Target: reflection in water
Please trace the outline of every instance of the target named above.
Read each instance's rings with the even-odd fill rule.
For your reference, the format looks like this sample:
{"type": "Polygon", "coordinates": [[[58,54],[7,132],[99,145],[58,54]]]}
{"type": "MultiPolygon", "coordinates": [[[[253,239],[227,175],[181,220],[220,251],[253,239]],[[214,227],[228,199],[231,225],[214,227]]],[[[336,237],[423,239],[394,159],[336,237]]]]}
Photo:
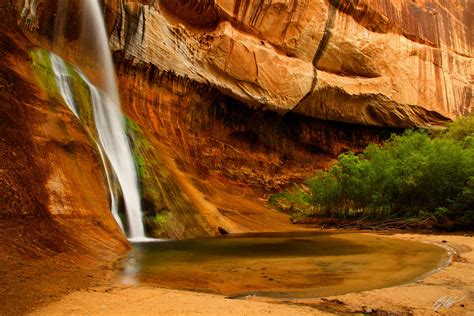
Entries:
{"type": "MultiPolygon", "coordinates": [[[[141,257],[140,253],[137,253],[132,256],[131,256],[124,262],[123,271],[121,275],[120,282],[126,285],[138,285],[139,283],[138,278],[139,270],[139,264],[141,257]]],[[[135,253],[137,251],[131,250],[135,253]]]]}
{"type": "Polygon", "coordinates": [[[166,241],[151,243],[136,243],[126,261],[120,276],[120,282],[127,284],[151,284],[170,288],[196,290],[235,296],[257,295],[284,298],[295,298],[334,295],[397,285],[409,282],[438,267],[446,257],[445,250],[436,246],[382,237],[351,233],[339,233],[335,234],[323,233],[304,234],[298,233],[290,234],[259,234],[251,236],[232,236],[176,241],[166,241]]]}

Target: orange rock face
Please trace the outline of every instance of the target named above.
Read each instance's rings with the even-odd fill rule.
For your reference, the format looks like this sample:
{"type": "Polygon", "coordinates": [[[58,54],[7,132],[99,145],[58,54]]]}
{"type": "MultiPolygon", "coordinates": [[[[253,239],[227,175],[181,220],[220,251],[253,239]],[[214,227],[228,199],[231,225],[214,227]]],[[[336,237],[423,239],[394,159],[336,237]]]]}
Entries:
{"type": "MultiPolygon", "coordinates": [[[[251,106],[261,107],[282,113],[293,112],[316,118],[367,125],[401,127],[437,125],[448,119],[471,112],[473,79],[472,42],[473,3],[467,0],[404,1],[360,0],[268,1],[246,0],[225,1],[213,0],[107,1],[107,16],[113,50],[124,52],[126,59],[138,64],[151,64],[162,70],[217,88],[220,92],[251,106]]],[[[49,36],[54,31],[50,24],[55,1],[14,1],[26,25],[49,36]]],[[[75,31],[66,32],[73,41],[75,31]]]]}
{"type": "MultiPolygon", "coordinates": [[[[241,1],[157,1],[125,2],[122,8],[110,3],[108,12],[112,46],[120,69],[121,83],[126,112],[168,147],[166,151],[197,187],[230,219],[246,207],[226,207],[226,201],[215,198],[225,191],[217,184],[231,180],[238,188],[250,187],[257,197],[309,176],[315,169],[327,166],[331,156],[349,149],[358,149],[389,134],[390,130],[375,127],[405,127],[438,125],[458,115],[472,111],[472,60],[470,34],[467,30],[469,12],[468,3],[458,2],[454,7],[440,2],[433,3],[384,1],[241,1]],[[220,187],[220,194],[212,194],[212,187],[220,187]]],[[[230,231],[239,231],[237,227],[221,225],[230,231]]]]}
{"type": "MultiPolygon", "coordinates": [[[[439,125],[454,117],[472,112],[473,61],[472,54],[472,2],[461,0],[404,1],[364,0],[259,1],[255,0],[158,0],[122,1],[105,1],[105,15],[118,71],[123,110],[143,131],[163,159],[162,165],[169,169],[175,186],[183,191],[183,199],[196,207],[191,211],[203,215],[180,228],[175,237],[218,233],[220,228],[226,231],[259,230],[261,223],[252,219],[273,216],[263,201],[268,194],[309,176],[316,169],[326,167],[339,152],[362,149],[367,143],[380,141],[399,128],[439,125]],[[182,233],[194,225],[200,227],[189,234],[182,233]]],[[[57,32],[54,23],[59,1],[10,0],[8,7],[18,19],[20,28],[33,41],[47,47],[57,32]]],[[[73,61],[80,24],[80,1],[70,1],[71,7],[64,15],[69,21],[67,28],[60,31],[73,61]]],[[[285,219],[277,218],[267,229],[277,229],[285,219]]],[[[62,177],[56,176],[56,181],[48,180],[50,189],[56,187],[62,177]]],[[[65,212],[70,208],[63,204],[65,212]]]]}
{"type": "Polygon", "coordinates": [[[472,3],[465,1],[356,1],[334,0],[328,1],[212,1],[208,0],[172,1],[159,1],[125,2],[123,8],[111,6],[111,20],[115,21],[111,41],[114,49],[124,52],[127,59],[139,63],[149,63],[180,76],[213,86],[223,93],[252,106],[259,106],[282,113],[295,112],[311,117],[367,125],[401,127],[438,125],[447,119],[472,112],[473,63],[472,58],[472,3]]]}
{"type": "MultiPolygon", "coordinates": [[[[439,125],[455,117],[472,112],[474,3],[469,0],[123,0],[103,0],[108,31],[117,67],[123,110],[142,133],[152,160],[143,166],[151,189],[143,197],[146,220],[159,218],[147,228],[159,229],[155,236],[182,238],[237,232],[292,230],[288,217],[268,207],[267,196],[309,176],[317,169],[327,167],[338,153],[348,150],[362,150],[368,143],[381,141],[400,128],[439,125]]],[[[51,279],[70,280],[70,276],[86,280],[82,284],[62,282],[52,292],[64,293],[65,288],[87,286],[90,275],[83,267],[98,267],[98,261],[115,259],[114,255],[127,249],[126,241],[111,216],[107,189],[99,157],[85,131],[57,98],[52,98],[34,78],[28,50],[37,46],[49,48],[59,33],[66,60],[74,62],[82,22],[80,0],[4,0],[0,6],[0,210],[0,274],[9,275],[0,288],[0,313],[25,313],[17,306],[31,306],[38,301],[31,293],[41,292],[51,279]],[[66,27],[59,29],[55,21],[58,17],[67,21],[66,27]],[[17,269],[24,262],[29,262],[33,265],[17,269]]]]}
{"type": "Polygon", "coordinates": [[[0,290],[0,314],[23,314],[43,301],[55,298],[71,290],[89,286],[106,273],[107,266],[129,247],[123,235],[111,216],[104,176],[101,171],[100,160],[86,133],[66,110],[59,100],[50,99],[35,79],[28,50],[35,47],[16,29],[14,15],[5,15],[1,8],[0,13],[2,24],[0,31],[0,272],[2,276],[0,290]]]}
{"type": "Polygon", "coordinates": [[[82,127],[62,104],[60,99],[51,99],[35,78],[28,50],[34,47],[26,38],[13,27],[11,31],[4,29],[0,30],[2,50],[2,60],[0,66],[0,86],[2,87],[0,107],[1,140],[0,149],[1,158],[0,195],[0,217],[37,216],[50,219],[55,218],[97,219],[104,222],[110,231],[114,231],[121,236],[114,221],[109,220],[108,192],[106,187],[100,159],[88,136],[82,127]]]}

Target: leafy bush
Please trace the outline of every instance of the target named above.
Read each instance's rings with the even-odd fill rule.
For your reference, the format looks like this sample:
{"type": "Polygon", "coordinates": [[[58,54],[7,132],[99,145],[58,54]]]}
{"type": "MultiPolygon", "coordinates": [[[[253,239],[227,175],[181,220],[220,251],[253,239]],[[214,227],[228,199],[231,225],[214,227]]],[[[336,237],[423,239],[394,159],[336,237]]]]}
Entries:
{"type": "MultiPolygon", "coordinates": [[[[376,219],[429,217],[445,226],[456,228],[472,228],[474,222],[474,118],[471,116],[450,124],[446,131],[433,139],[423,130],[416,131],[408,130],[402,135],[394,135],[383,146],[371,145],[360,155],[351,152],[340,155],[337,162],[327,171],[320,171],[313,177],[306,181],[306,190],[297,189],[298,201],[306,204],[312,215],[346,218],[357,218],[364,217],[376,219]]],[[[295,199],[295,194],[285,193],[288,200],[295,199]]]]}
{"type": "Polygon", "coordinates": [[[448,139],[459,141],[463,143],[467,146],[472,146],[474,139],[474,115],[469,115],[471,116],[462,117],[458,119],[453,123],[449,124],[444,136],[447,140],[448,139]]]}

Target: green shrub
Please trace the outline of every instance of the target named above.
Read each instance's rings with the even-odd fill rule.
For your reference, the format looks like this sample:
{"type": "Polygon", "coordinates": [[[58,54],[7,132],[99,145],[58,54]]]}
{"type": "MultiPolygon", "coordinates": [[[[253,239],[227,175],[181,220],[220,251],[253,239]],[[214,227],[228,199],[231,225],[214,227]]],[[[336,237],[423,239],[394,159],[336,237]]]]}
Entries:
{"type": "Polygon", "coordinates": [[[448,127],[444,135],[445,138],[462,142],[466,145],[470,145],[472,148],[474,137],[474,115],[470,115],[468,116],[462,117],[458,119],[454,122],[448,125],[448,127]]]}
{"type": "Polygon", "coordinates": [[[307,190],[295,190],[285,193],[286,200],[297,200],[311,210],[313,215],[347,218],[364,216],[376,219],[430,217],[442,224],[449,222],[451,226],[458,228],[473,227],[474,219],[474,120],[472,116],[452,123],[444,133],[432,139],[424,130],[415,131],[409,130],[402,135],[393,135],[383,146],[371,145],[360,155],[351,152],[340,155],[337,162],[327,171],[320,171],[305,182],[307,190]]]}

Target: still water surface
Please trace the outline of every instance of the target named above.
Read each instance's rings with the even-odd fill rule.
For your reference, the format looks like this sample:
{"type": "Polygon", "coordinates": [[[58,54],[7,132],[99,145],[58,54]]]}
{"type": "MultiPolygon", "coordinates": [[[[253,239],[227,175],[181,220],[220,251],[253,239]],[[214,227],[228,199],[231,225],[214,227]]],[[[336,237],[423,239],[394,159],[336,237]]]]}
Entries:
{"type": "Polygon", "coordinates": [[[168,241],[134,244],[133,249],[125,262],[120,277],[120,282],[128,284],[146,284],[169,288],[194,290],[234,296],[256,295],[283,298],[302,298],[335,295],[392,286],[410,282],[439,267],[447,258],[446,251],[438,246],[378,236],[355,233],[274,233],[206,238],[178,241],[168,241]]]}

